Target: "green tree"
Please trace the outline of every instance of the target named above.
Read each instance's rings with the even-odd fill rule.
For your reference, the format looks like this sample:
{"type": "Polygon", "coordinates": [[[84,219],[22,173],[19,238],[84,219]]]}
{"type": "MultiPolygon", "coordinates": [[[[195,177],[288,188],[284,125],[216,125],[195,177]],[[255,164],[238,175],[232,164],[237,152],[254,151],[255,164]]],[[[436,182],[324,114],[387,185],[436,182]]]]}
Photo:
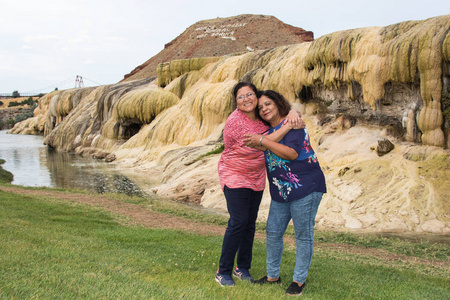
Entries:
{"type": "Polygon", "coordinates": [[[13,90],[12,96],[13,98],[17,98],[20,97],[20,93],[16,90],[14,92],[13,90]]]}

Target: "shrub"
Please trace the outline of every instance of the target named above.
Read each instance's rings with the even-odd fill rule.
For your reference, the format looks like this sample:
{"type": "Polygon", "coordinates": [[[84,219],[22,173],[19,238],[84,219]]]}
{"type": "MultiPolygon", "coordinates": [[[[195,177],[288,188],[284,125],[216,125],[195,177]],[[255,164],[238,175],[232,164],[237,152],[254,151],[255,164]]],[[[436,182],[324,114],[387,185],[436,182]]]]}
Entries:
{"type": "Polygon", "coordinates": [[[6,122],[7,125],[12,127],[15,123],[14,119],[8,119],[6,122]]]}
{"type": "Polygon", "coordinates": [[[0,158],[0,182],[2,182],[11,183],[13,180],[13,174],[8,171],[4,170],[1,166],[1,165],[5,163],[5,160],[1,159],[0,158]]]}
{"type": "Polygon", "coordinates": [[[33,111],[26,111],[28,112],[24,112],[20,114],[17,114],[15,117],[15,123],[18,123],[34,116],[33,111]]]}

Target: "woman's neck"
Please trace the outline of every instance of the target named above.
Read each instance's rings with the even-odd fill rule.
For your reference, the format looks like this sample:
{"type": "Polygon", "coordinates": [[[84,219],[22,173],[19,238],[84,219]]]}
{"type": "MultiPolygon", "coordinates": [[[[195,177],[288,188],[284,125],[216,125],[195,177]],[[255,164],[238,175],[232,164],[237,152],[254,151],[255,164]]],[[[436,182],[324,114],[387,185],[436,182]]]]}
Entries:
{"type": "Polygon", "coordinates": [[[257,118],[256,117],[255,112],[246,112],[240,111],[252,120],[252,121],[256,121],[257,118]]]}
{"type": "Polygon", "coordinates": [[[278,116],[276,119],[270,122],[271,126],[271,127],[275,127],[279,125],[286,117],[287,116],[278,116]]]}

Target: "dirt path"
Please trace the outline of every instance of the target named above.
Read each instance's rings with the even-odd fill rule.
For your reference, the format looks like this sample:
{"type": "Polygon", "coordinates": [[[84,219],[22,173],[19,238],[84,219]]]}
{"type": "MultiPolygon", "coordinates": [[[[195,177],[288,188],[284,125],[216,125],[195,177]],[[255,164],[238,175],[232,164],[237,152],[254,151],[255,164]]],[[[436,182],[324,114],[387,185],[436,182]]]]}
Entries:
{"type": "MultiPolygon", "coordinates": [[[[0,190],[17,194],[48,197],[66,201],[71,201],[91,205],[119,215],[127,218],[129,223],[141,225],[145,227],[166,229],[183,230],[203,235],[223,235],[225,230],[225,226],[206,224],[183,218],[153,211],[131,203],[126,203],[116,200],[112,200],[102,195],[89,195],[68,193],[50,190],[35,190],[25,189],[18,187],[10,187],[0,186],[0,190]]],[[[359,256],[370,257],[388,264],[399,262],[405,263],[411,265],[424,265],[433,268],[442,268],[445,273],[450,273],[450,262],[446,261],[435,261],[409,256],[390,253],[383,249],[369,248],[343,244],[315,243],[316,251],[333,251],[341,253],[359,256]]],[[[287,236],[284,241],[289,245],[295,246],[295,241],[293,237],[287,236]]],[[[256,238],[260,240],[265,240],[265,235],[257,232],[256,238]]]]}

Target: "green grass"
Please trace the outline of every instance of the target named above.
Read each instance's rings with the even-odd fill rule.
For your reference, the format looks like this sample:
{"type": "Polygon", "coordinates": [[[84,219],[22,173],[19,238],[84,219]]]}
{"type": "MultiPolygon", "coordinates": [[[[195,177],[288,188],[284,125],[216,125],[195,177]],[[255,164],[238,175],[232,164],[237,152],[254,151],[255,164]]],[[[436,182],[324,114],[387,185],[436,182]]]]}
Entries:
{"type": "MultiPolygon", "coordinates": [[[[441,243],[433,243],[426,240],[420,240],[417,242],[412,242],[401,238],[377,236],[372,234],[359,234],[342,232],[315,230],[315,241],[321,243],[337,243],[356,246],[382,249],[394,254],[404,255],[433,260],[447,260],[450,256],[450,248],[447,244],[441,243]]],[[[139,205],[143,207],[151,207],[152,210],[181,217],[186,218],[200,222],[226,226],[228,220],[228,216],[222,215],[194,206],[164,199],[150,198],[146,198],[121,194],[107,194],[107,196],[117,200],[131,203],[139,205]]],[[[256,225],[257,232],[265,233],[266,226],[265,222],[258,222],[256,225]]],[[[294,230],[292,226],[289,226],[285,234],[294,236],[294,230]]]]}
{"type": "MultiPolygon", "coordinates": [[[[283,258],[281,277],[285,282],[284,286],[256,286],[240,281],[235,288],[220,288],[213,278],[218,264],[223,236],[202,236],[184,231],[160,230],[120,224],[120,217],[89,206],[64,202],[48,198],[21,195],[0,191],[0,299],[285,299],[284,292],[291,277],[296,254],[291,247],[286,247],[283,258]]],[[[303,299],[448,299],[450,295],[450,281],[444,272],[427,274],[419,270],[398,268],[394,265],[388,265],[372,259],[321,249],[314,256],[303,299]]],[[[265,275],[265,245],[258,240],[255,244],[252,274],[258,277],[265,275]]]]}
{"type": "Polygon", "coordinates": [[[1,159],[0,160],[0,182],[9,183],[11,183],[13,180],[13,174],[8,171],[4,170],[1,166],[1,165],[5,163],[5,160],[1,159]]]}
{"type": "Polygon", "coordinates": [[[212,150],[206,153],[199,156],[194,160],[196,161],[201,160],[203,158],[208,156],[222,153],[224,150],[224,145],[225,144],[221,143],[217,145],[216,146],[213,150],[212,150]]]}
{"type": "Polygon", "coordinates": [[[364,247],[382,249],[394,254],[405,255],[420,258],[435,260],[447,260],[450,256],[450,247],[444,243],[435,243],[425,240],[421,240],[414,242],[396,237],[386,237],[367,234],[360,234],[340,232],[324,231],[317,231],[315,237],[315,242],[326,243],[339,243],[364,247]]]}

